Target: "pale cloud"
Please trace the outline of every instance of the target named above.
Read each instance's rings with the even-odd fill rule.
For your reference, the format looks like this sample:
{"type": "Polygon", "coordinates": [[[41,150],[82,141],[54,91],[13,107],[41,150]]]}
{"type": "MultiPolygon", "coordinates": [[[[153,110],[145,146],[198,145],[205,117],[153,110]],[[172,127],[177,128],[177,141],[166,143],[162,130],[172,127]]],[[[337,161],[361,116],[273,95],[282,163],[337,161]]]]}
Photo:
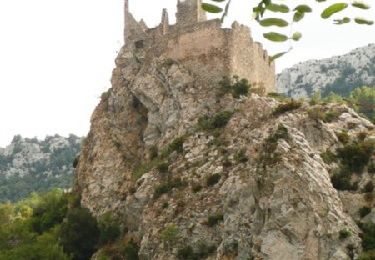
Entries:
{"type": "MultiPolygon", "coordinates": [[[[101,93],[110,87],[110,79],[116,53],[122,45],[123,0],[110,1],[102,0],[2,0],[0,6],[0,147],[9,143],[13,135],[18,134],[29,137],[59,133],[65,135],[72,133],[85,136],[89,128],[90,115],[98,102],[101,93]]],[[[315,16],[311,16],[294,29],[303,31],[304,38],[294,46],[293,52],[276,62],[278,70],[308,59],[321,58],[344,53],[354,48],[375,42],[375,26],[368,27],[351,25],[342,27],[338,27],[322,21],[315,16]]],[[[137,19],[143,18],[149,26],[155,26],[160,22],[162,8],[168,8],[172,22],[177,0],[131,0],[130,7],[137,19]]],[[[251,19],[251,4],[255,1],[233,0],[233,5],[230,11],[230,16],[225,23],[228,27],[234,19],[251,26],[254,39],[262,42],[271,54],[290,47],[271,44],[262,40],[260,28],[251,19]]]]}

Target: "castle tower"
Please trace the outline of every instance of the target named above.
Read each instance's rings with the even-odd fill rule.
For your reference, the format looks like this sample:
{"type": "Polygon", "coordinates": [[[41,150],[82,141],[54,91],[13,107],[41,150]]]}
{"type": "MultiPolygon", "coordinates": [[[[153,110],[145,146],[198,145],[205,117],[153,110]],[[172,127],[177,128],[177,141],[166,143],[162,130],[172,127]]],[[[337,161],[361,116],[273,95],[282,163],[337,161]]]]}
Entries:
{"type": "Polygon", "coordinates": [[[177,25],[181,27],[189,25],[203,21],[206,21],[207,19],[205,11],[201,8],[202,0],[178,0],[177,11],[176,17],[177,19],[177,25]]]}
{"type": "Polygon", "coordinates": [[[168,12],[166,8],[164,8],[162,14],[162,19],[161,23],[162,33],[163,35],[167,33],[168,33],[169,23],[169,21],[168,12]]]}
{"type": "Polygon", "coordinates": [[[130,39],[138,36],[141,35],[148,29],[146,25],[143,21],[137,22],[134,18],[129,9],[129,0],[125,0],[124,5],[124,19],[125,23],[124,36],[125,42],[130,39]]]}
{"type": "Polygon", "coordinates": [[[129,19],[130,14],[129,9],[129,0],[125,0],[124,13],[124,20],[125,24],[124,29],[124,35],[125,39],[130,36],[129,19]]]}

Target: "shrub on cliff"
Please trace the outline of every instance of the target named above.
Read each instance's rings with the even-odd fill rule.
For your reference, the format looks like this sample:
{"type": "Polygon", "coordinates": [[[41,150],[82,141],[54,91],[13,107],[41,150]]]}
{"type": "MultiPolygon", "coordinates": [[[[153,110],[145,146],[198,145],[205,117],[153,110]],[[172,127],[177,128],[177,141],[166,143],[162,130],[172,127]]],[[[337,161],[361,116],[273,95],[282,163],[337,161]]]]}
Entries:
{"type": "Polygon", "coordinates": [[[338,157],[341,160],[342,164],[346,166],[350,171],[358,173],[362,173],[364,168],[369,162],[373,152],[375,149],[374,143],[370,142],[354,142],[346,145],[342,148],[337,149],[338,157]]]}
{"type": "Polygon", "coordinates": [[[234,99],[235,98],[239,98],[242,96],[248,96],[249,92],[250,92],[251,86],[248,81],[248,80],[243,78],[239,80],[239,77],[235,76],[234,76],[232,80],[227,77],[224,77],[219,83],[221,87],[220,95],[225,95],[223,94],[231,93],[234,99]]]}
{"type": "Polygon", "coordinates": [[[212,117],[211,118],[206,116],[198,120],[198,125],[200,129],[205,130],[212,130],[220,128],[224,128],[226,126],[233,115],[233,112],[229,111],[223,111],[218,113],[212,117]]]}
{"type": "Polygon", "coordinates": [[[285,103],[281,103],[278,107],[277,106],[273,112],[273,115],[276,116],[280,115],[287,112],[295,110],[301,107],[302,106],[302,102],[291,99],[293,100],[288,101],[290,102],[285,103]]]}

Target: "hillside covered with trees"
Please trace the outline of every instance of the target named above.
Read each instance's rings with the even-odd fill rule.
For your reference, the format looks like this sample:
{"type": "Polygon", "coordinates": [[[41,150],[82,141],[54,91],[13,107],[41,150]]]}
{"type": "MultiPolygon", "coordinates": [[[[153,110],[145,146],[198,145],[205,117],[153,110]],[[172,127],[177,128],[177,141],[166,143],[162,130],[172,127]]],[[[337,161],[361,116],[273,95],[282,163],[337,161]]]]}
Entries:
{"type": "Polygon", "coordinates": [[[60,188],[69,189],[72,187],[73,175],[73,162],[80,150],[81,138],[71,134],[67,139],[58,135],[46,137],[43,141],[36,138],[24,138],[17,134],[13,139],[10,145],[5,148],[0,148],[0,202],[15,201],[27,197],[33,192],[42,192],[47,191],[53,188],[60,188]]]}

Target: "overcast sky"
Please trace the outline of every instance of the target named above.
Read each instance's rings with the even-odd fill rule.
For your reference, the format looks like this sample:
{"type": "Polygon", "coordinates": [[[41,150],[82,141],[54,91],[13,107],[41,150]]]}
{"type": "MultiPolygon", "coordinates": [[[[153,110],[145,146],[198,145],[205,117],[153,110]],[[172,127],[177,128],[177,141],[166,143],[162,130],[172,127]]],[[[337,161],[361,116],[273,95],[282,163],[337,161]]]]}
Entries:
{"type": "MultiPolygon", "coordinates": [[[[123,0],[0,0],[0,148],[9,143],[15,134],[20,134],[25,137],[42,137],[58,133],[64,135],[72,133],[82,136],[88,133],[90,115],[98,102],[101,93],[110,87],[110,79],[115,57],[123,42],[123,0]]],[[[317,15],[309,15],[307,19],[294,29],[298,31],[302,25],[304,36],[291,53],[277,61],[277,71],[302,61],[315,58],[322,58],[344,53],[354,48],[363,46],[375,42],[375,26],[361,26],[351,25],[339,27],[321,21],[317,15]]],[[[130,0],[130,8],[137,19],[143,18],[149,26],[155,26],[160,20],[162,7],[166,7],[170,12],[170,18],[174,20],[175,7],[177,0],[130,0]]],[[[251,26],[255,40],[263,42],[271,54],[287,49],[289,45],[268,44],[261,36],[260,29],[251,20],[251,4],[256,1],[234,0],[229,16],[225,24],[229,25],[235,19],[251,26]]],[[[373,9],[366,15],[375,17],[373,9]]]]}

